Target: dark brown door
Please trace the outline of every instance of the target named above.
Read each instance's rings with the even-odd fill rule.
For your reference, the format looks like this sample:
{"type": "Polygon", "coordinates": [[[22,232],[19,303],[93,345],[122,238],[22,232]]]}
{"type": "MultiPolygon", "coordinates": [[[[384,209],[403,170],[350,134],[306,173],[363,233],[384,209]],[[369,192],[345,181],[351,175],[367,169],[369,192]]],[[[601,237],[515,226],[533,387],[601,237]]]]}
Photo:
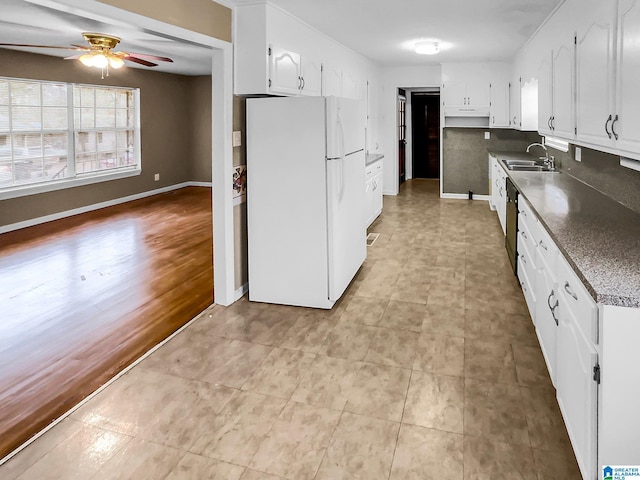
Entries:
{"type": "Polygon", "coordinates": [[[398,103],[398,141],[399,179],[399,183],[402,184],[406,179],[405,167],[406,151],[406,102],[405,91],[399,88],[398,103]]]}
{"type": "Polygon", "coordinates": [[[411,96],[412,128],[412,166],[413,178],[439,178],[440,174],[440,98],[439,93],[413,92],[411,96]]]}

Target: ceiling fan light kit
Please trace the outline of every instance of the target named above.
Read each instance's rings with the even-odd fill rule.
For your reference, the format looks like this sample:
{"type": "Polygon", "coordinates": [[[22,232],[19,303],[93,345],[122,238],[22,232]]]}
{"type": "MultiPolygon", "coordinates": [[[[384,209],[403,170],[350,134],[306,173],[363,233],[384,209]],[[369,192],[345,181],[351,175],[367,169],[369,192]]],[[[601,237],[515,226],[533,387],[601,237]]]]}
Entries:
{"type": "Polygon", "coordinates": [[[103,79],[105,68],[107,76],[109,75],[109,68],[118,69],[125,65],[125,60],[140,64],[149,67],[154,67],[158,65],[149,60],[168,62],[174,62],[171,58],[152,55],[119,51],[114,53],[113,49],[122,40],[118,37],[111,35],[99,33],[86,32],[82,34],[90,46],[74,45],[68,47],[54,46],[0,43],[0,46],[28,47],[62,49],[73,50],[87,52],[64,58],[67,59],[77,59],[85,66],[97,68],[101,69],[103,79]]]}

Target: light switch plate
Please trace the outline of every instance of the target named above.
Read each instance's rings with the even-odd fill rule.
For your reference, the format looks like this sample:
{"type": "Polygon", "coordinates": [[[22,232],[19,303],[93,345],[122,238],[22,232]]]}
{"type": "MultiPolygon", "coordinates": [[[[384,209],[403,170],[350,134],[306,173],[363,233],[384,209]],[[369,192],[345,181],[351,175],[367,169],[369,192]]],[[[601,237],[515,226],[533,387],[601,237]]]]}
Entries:
{"type": "Polygon", "coordinates": [[[242,145],[242,138],[241,131],[233,131],[232,138],[232,146],[234,147],[238,147],[242,145]]]}
{"type": "Polygon", "coordinates": [[[484,138],[485,140],[489,140],[490,138],[490,132],[485,132],[484,134],[484,138]]]}
{"type": "Polygon", "coordinates": [[[579,162],[581,162],[581,148],[576,146],[575,149],[575,160],[579,162]]]}

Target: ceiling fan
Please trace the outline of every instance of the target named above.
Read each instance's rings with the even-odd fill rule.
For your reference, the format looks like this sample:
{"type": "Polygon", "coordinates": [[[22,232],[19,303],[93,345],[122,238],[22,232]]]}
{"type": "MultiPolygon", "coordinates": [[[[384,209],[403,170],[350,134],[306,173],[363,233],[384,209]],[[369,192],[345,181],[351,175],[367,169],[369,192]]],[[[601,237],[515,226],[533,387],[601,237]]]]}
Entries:
{"type": "Polygon", "coordinates": [[[86,32],[82,34],[89,45],[85,46],[74,44],[68,47],[64,46],[33,45],[27,44],[0,43],[0,47],[5,46],[60,49],[73,50],[85,52],[64,58],[66,60],[73,59],[77,59],[85,65],[102,69],[107,69],[107,76],[109,67],[116,69],[122,68],[125,60],[149,67],[154,67],[159,64],[151,62],[153,61],[174,62],[171,58],[145,54],[120,51],[112,51],[120,41],[120,38],[112,35],[98,33],[86,32]]]}

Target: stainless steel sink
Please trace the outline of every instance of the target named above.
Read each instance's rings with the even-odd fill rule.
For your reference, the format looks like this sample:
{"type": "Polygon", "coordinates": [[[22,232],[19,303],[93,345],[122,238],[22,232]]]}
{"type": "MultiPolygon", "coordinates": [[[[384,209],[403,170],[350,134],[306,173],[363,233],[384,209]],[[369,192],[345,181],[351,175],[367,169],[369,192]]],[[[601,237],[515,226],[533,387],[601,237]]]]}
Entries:
{"type": "Polygon", "coordinates": [[[511,160],[507,159],[509,160],[503,160],[503,163],[509,167],[510,166],[522,165],[527,166],[534,166],[538,164],[539,163],[534,160],[514,160],[516,159],[511,160]]]}
{"type": "Polygon", "coordinates": [[[549,166],[536,164],[517,164],[507,165],[507,168],[512,171],[519,171],[540,172],[545,172],[554,173],[558,171],[552,170],[548,167],[549,166]]]}

